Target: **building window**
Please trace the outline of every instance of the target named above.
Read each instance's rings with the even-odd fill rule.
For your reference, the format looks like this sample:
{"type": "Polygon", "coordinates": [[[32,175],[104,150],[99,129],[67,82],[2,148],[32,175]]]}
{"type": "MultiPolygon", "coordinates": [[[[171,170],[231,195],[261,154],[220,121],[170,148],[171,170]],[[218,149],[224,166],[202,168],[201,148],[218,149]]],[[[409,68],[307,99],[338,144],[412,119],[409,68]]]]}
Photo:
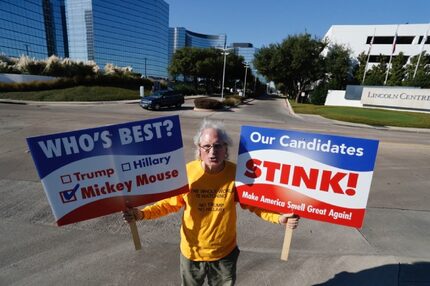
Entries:
{"type": "MultiPolygon", "coordinates": [[[[392,44],[394,40],[394,36],[375,36],[373,43],[374,44],[392,44]]],[[[397,44],[412,44],[414,37],[415,36],[397,36],[396,43],[397,44]]],[[[372,39],[372,36],[368,36],[366,42],[366,44],[370,44],[372,39]]]]}

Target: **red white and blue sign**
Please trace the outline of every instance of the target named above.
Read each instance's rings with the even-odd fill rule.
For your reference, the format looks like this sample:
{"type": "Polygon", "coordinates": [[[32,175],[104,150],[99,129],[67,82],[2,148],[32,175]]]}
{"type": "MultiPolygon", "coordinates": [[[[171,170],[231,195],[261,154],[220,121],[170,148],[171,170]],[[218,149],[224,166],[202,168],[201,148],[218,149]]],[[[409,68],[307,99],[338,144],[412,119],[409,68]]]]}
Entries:
{"type": "Polygon", "coordinates": [[[158,118],[81,130],[27,138],[27,142],[57,223],[60,226],[101,216],[124,210],[128,207],[135,207],[187,192],[188,186],[179,117],[175,116],[158,118]]]}
{"type": "Polygon", "coordinates": [[[374,140],[321,134],[246,126],[242,126],[236,177],[236,184],[240,202],[244,204],[258,207],[280,213],[294,213],[306,218],[347,226],[359,228],[362,226],[372,179],[379,141],[374,140]]]}

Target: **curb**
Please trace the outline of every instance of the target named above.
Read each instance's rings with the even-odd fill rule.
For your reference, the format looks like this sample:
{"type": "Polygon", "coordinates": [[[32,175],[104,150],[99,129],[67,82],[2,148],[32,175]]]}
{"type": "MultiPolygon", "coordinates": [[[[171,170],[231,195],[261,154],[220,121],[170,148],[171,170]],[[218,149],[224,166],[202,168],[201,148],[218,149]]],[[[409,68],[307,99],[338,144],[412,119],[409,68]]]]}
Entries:
{"type": "Polygon", "coordinates": [[[141,101],[139,100],[131,100],[109,101],[87,101],[81,102],[83,101],[34,101],[16,100],[0,99],[0,103],[7,104],[11,104],[32,105],[84,105],[88,105],[109,104],[117,104],[121,103],[126,104],[131,104],[138,103],[141,101]]]}
{"type": "Polygon", "coordinates": [[[303,119],[301,116],[296,114],[293,109],[291,105],[288,100],[288,98],[286,98],[285,101],[286,106],[289,112],[292,116],[296,118],[303,119]]]}

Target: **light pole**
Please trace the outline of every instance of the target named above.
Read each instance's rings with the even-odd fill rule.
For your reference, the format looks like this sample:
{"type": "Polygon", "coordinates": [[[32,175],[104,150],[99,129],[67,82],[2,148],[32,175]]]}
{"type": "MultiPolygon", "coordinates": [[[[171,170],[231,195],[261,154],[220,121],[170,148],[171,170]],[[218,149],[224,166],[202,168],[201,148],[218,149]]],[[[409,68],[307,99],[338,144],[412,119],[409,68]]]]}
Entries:
{"type": "Polygon", "coordinates": [[[246,97],[246,84],[247,70],[249,66],[250,65],[246,62],[244,62],[245,70],[244,86],[243,89],[243,97],[246,97]]]}
{"type": "Polygon", "coordinates": [[[145,56],[144,60],[145,64],[144,68],[145,66],[145,78],[147,78],[147,59],[145,56]]]}
{"type": "Polygon", "coordinates": [[[226,56],[230,53],[226,52],[232,50],[232,48],[221,47],[217,47],[217,49],[221,50],[223,55],[224,55],[223,66],[222,86],[221,93],[221,99],[223,99],[224,89],[225,76],[226,60],[226,56]]]}

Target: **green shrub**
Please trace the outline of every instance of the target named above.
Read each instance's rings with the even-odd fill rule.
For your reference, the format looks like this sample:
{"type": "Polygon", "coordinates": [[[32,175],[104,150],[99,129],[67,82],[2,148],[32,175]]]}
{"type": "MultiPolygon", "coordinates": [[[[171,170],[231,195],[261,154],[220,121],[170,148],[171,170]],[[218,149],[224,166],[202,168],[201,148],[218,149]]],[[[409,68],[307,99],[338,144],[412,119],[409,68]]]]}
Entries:
{"type": "Polygon", "coordinates": [[[32,75],[42,75],[44,70],[46,66],[46,63],[42,61],[32,61],[34,62],[30,62],[27,66],[27,72],[32,75]]]}
{"type": "Polygon", "coordinates": [[[243,101],[243,98],[237,95],[231,95],[233,96],[228,96],[223,100],[223,104],[226,106],[231,106],[231,107],[235,106],[239,104],[243,101]]]}
{"type": "Polygon", "coordinates": [[[6,62],[5,62],[0,59],[0,73],[19,73],[21,72],[15,69],[14,65],[10,65],[6,62]]]}
{"type": "Polygon", "coordinates": [[[311,103],[317,105],[323,105],[325,104],[326,96],[327,98],[328,89],[326,84],[322,82],[323,83],[318,84],[315,88],[311,93],[310,98],[311,103]]]}
{"type": "Polygon", "coordinates": [[[194,104],[196,108],[207,109],[211,109],[216,110],[221,109],[224,107],[223,103],[215,99],[207,98],[198,98],[194,100],[194,104]]]}
{"type": "Polygon", "coordinates": [[[117,87],[135,90],[139,90],[139,86],[144,86],[146,90],[150,90],[152,86],[152,82],[147,79],[142,79],[138,77],[133,78],[109,75],[99,75],[97,76],[74,77],[70,78],[60,78],[56,80],[48,81],[44,82],[38,81],[22,83],[0,83],[0,91],[4,92],[25,91],[36,91],[52,89],[59,89],[82,85],[85,86],[104,86],[117,87]]]}
{"type": "Polygon", "coordinates": [[[176,83],[174,87],[174,90],[179,92],[184,95],[193,95],[197,94],[197,92],[193,84],[185,83],[176,83]]]}

